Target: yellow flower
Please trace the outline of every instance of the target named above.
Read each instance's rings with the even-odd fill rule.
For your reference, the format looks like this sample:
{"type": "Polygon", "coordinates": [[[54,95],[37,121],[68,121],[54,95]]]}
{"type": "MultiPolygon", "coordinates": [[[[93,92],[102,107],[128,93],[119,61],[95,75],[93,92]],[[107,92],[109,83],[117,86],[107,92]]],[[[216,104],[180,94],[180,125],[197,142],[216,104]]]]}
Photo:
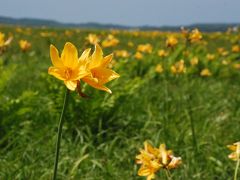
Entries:
{"type": "Polygon", "coordinates": [[[232,145],[228,145],[227,147],[232,151],[234,151],[229,155],[227,156],[234,161],[235,161],[239,160],[240,156],[240,141],[238,142],[237,142],[232,145]]]}
{"type": "Polygon", "coordinates": [[[123,50],[117,50],[113,53],[118,57],[126,58],[130,56],[131,55],[127,52],[129,51],[123,50]]]}
{"type": "Polygon", "coordinates": [[[194,31],[193,29],[189,36],[190,43],[191,41],[192,43],[200,41],[202,39],[202,35],[200,31],[198,29],[194,29],[194,31]]]}
{"type": "Polygon", "coordinates": [[[26,51],[30,49],[31,47],[31,43],[26,40],[20,40],[19,43],[19,45],[22,51],[26,51]]]}
{"type": "Polygon", "coordinates": [[[238,69],[240,69],[240,63],[235,63],[234,65],[233,63],[233,68],[238,69]]]}
{"type": "Polygon", "coordinates": [[[105,47],[111,47],[116,46],[119,42],[119,40],[112,35],[111,34],[109,35],[108,36],[102,43],[102,46],[105,47]]]}
{"type": "Polygon", "coordinates": [[[215,55],[213,54],[207,54],[207,56],[206,56],[209,61],[213,61],[215,59],[215,55]]]}
{"type": "Polygon", "coordinates": [[[13,38],[11,37],[9,37],[5,42],[5,34],[1,32],[0,33],[0,48],[2,48],[9,45],[11,42],[13,38]]]}
{"type": "Polygon", "coordinates": [[[174,74],[179,74],[187,72],[186,71],[185,65],[184,64],[184,60],[181,60],[175,63],[175,64],[171,66],[171,72],[174,74]]]}
{"type": "Polygon", "coordinates": [[[226,56],[230,53],[222,47],[221,47],[217,49],[219,54],[222,56],[226,56]]]}
{"type": "Polygon", "coordinates": [[[142,53],[138,52],[136,52],[136,55],[135,53],[134,57],[139,60],[142,59],[143,59],[143,57],[142,53]]]}
{"type": "Polygon", "coordinates": [[[152,48],[151,44],[147,43],[149,44],[142,44],[138,45],[137,50],[137,51],[145,53],[151,53],[152,52],[152,48]]]}
{"type": "Polygon", "coordinates": [[[134,46],[133,42],[129,41],[127,45],[130,47],[133,47],[134,46]]]}
{"type": "Polygon", "coordinates": [[[166,46],[169,47],[174,47],[178,42],[178,41],[175,37],[171,35],[171,36],[168,37],[166,41],[166,46]]]}
{"type": "Polygon", "coordinates": [[[158,56],[163,57],[164,57],[168,56],[168,52],[167,52],[163,49],[162,49],[158,51],[158,56]]]}
{"type": "Polygon", "coordinates": [[[88,34],[88,37],[87,35],[86,39],[89,43],[94,45],[98,43],[100,40],[96,34],[88,34]]]}
{"type": "Polygon", "coordinates": [[[112,59],[113,55],[111,54],[107,56],[103,57],[103,53],[101,48],[97,43],[95,46],[95,50],[91,56],[89,56],[90,49],[86,50],[89,53],[86,53],[87,61],[87,68],[89,72],[91,73],[86,76],[83,77],[82,80],[87,83],[91,86],[97,89],[99,89],[105,91],[109,93],[112,93],[110,89],[105,86],[104,85],[108,82],[121,76],[112,70],[107,68],[112,59]]]}
{"type": "Polygon", "coordinates": [[[213,75],[212,74],[208,68],[203,69],[200,73],[200,75],[205,77],[209,76],[213,75]]]}
{"type": "Polygon", "coordinates": [[[233,46],[232,47],[232,52],[236,53],[240,52],[240,46],[239,45],[235,45],[233,46]]]}
{"type": "Polygon", "coordinates": [[[193,66],[197,65],[199,61],[197,57],[193,57],[190,61],[190,64],[193,66]]]}
{"type": "Polygon", "coordinates": [[[162,73],[163,72],[163,68],[161,64],[158,64],[155,69],[156,72],[158,73],[162,73]]]}
{"type": "Polygon", "coordinates": [[[182,162],[180,157],[174,157],[171,150],[167,150],[165,144],[161,144],[158,149],[152,146],[147,142],[145,140],[144,145],[144,149],[142,149],[140,150],[140,154],[136,156],[136,163],[141,165],[140,169],[138,171],[138,175],[141,176],[146,176],[147,178],[147,180],[150,180],[155,178],[155,173],[161,169],[161,168],[168,169],[173,169],[178,167],[181,163],[182,162]]]}
{"type": "Polygon", "coordinates": [[[64,81],[64,82],[68,89],[73,91],[76,89],[78,81],[82,78],[91,73],[86,69],[87,63],[86,57],[87,59],[89,52],[90,54],[90,49],[85,50],[82,54],[80,58],[78,58],[78,52],[75,46],[69,42],[68,41],[65,45],[60,57],[59,58],[59,53],[55,46],[53,45],[50,46],[50,55],[53,66],[48,68],[48,73],[61,80],[64,81]]]}

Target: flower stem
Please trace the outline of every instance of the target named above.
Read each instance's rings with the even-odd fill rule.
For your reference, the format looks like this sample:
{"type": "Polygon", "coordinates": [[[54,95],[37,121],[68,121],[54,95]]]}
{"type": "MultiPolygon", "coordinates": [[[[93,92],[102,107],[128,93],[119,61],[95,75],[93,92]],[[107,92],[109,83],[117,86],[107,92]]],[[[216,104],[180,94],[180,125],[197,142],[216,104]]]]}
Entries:
{"type": "Polygon", "coordinates": [[[170,171],[167,169],[165,169],[166,175],[168,180],[172,180],[172,177],[170,171]]]}
{"type": "Polygon", "coordinates": [[[53,180],[56,180],[57,176],[58,161],[59,157],[60,147],[62,135],[63,120],[64,118],[63,119],[65,112],[66,106],[68,102],[69,92],[70,92],[67,88],[66,91],[64,99],[63,106],[59,122],[58,128],[57,141],[56,145],[55,156],[54,169],[53,180]]]}
{"type": "Polygon", "coordinates": [[[235,170],[234,176],[234,180],[237,180],[238,171],[240,163],[240,158],[238,156],[238,158],[235,170]]]}

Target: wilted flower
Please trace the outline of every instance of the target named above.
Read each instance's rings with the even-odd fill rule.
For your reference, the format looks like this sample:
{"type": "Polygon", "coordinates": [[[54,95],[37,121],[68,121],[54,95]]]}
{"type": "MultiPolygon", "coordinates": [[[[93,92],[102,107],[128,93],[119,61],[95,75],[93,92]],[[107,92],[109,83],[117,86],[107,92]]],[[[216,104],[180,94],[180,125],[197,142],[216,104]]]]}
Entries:
{"type": "Polygon", "coordinates": [[[169,47],[174,47],[178,42],[178,41],[175,37],[171,35],[171,36],[168,37],[166,41],[166,46],[169,47]]]}
{"type": "Polygon", "coordinates": [[[203,69],[200,73],[200,75],[204,77],[211,76],[212,74],[208,68],[203,69]]]}
{"type": "Polygon", "coordinates": [[[168,52],[167,52],[163,49],[162,49],[158,51],[158,56],[163,57],[164,57],[168,56],[168,52]]]}
{"type": "Polygon", "coordinates": [[[94,45],[98,43],[100,40],[96,34],[88,34],[88,37],[87,35],[86,39],[89,43],[94,45]]]}
{"type": "Polygon", "coordinates": [[[240,141],[238,142],[237,142],[232,145],[228,145],[227,147],[232,151],[234,151],[229,155],[228,156],[231,160],[236,161],[240,159],[240,141]]]}
{"type": "Polygon", "coordinates": [[[200,31],[197,29],[193,29],[195,30],[192,30],[189,36],[190,43],[191,41],[192,43],[200,41],[202,39],[202,35],[200,31]]]}
{"type": "Polygon", "coordinates": [[[148,43],[149,44],[142,44],[138,45],[137,50],[137,51],[145,53],[151,53],[152,51],[152,45],[148,43]]]}
{"type": "Polygon", "coordinates": [[[137,164],[141,164],[141,166],[138,172],[138,175],[141,176],[147,176],[147,180],[150,180],[155,178],[155,174],[161,169],[173,169],[178,167],[182,162],[181,158],[179,157],[175,157],[172,152],[171,150],[167,150],[165,144],[161,144],[158,149],[152,146],[147,142],[144,142],[144,149],[142,149],[140,150],[140,154],[136,156],[136,162],[137,164]]]}
{"type": "Polygon", "coordinates": [[[184,60],[181,60],[175,63],[175,64],[171,66],[171,72],[174,74],[179,74],[187,72],[186,71],[185,65],[184,64],[184,60]]]}
{"type": "Polygon", "coordinates": [[[19,45],[22,51],[24,51],[24,52],[30,49],[31,47],[31,43],[26,40],[20,40],[19,43],[19,45]]]}

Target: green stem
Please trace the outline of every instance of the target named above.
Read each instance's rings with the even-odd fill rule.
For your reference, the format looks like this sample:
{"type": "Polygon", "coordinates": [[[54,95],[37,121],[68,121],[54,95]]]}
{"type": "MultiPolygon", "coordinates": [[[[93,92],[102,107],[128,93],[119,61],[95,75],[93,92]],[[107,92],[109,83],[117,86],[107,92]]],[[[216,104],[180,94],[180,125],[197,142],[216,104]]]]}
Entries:
{"type": "Polygon", "coordinates": [[[172,180],[172,177],[170,171],[167,169],[165,169],[166,175],[168,180],[172,180]]]}
{"type": "Polygon", "coordinates": [[[195,129],[195,128],[192,116],[191,117],[191,112],[189,112],[190,114],[189,113],[190,118],[189,116],[191,127],[192,137],[193,145],[195,149],[195,153],[199,152],[198,151],[198,147],[196,138],[195,129]]]}
{"type": "Polygon", "coordinates": [[[60,147],[62,135],[63,119],[65,112],[67,103],[68,103],[69,92],[70,92],[67,88],[66,91],[64,99],[63,106],[59,122],[58,128],[57,141],[56,145],[55,156],[54,169],[53,180],[56,180],[57,176],[58,161],[59,157],[60,147]]]}
{"type": "Polygon", "coordinates": [[[238,156],[238,158],[235,170],[234,176],[234,180],[237,180],[238,171],[240,162],[240,158],[238,156]]]}

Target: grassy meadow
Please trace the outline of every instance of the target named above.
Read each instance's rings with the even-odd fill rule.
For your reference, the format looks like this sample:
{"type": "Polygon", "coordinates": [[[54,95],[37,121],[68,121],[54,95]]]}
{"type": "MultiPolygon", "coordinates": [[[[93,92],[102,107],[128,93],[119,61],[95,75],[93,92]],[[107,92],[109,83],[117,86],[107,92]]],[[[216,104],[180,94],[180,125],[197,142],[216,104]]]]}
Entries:
{"type": "MultiPolygon", "coordinates": [[[[66,42],[71,42],[78,48],[79,56],[86,48],[94,48],[93,42],[98,42],[101,46],[105,56],[114,52],[114,57],[111,65],[113,70],[120,74],[119,78],[106,84],[114,93],[109,94],[82,83],[82,90],[89,98],[80,97],[77,92],[71,92],[64,120],[63,130],[58,171],[58,180],[141,180],[147,178],[138,176],[139,165],[135,163],[136,157],[146,140],[156,148],[162,143],[166,144],[167,148],[173,150],[174,155],[182,157],[182,164],[176,169],[169,170],[173,180],[222,180],[233,179],[236,163],[227,157],[231,152],[226,146],[240,140],[240,32],[230,30],[226,32],[202,33],[202,38],[193,42],[186,40],[184,34],[192,32],[174,32],[110,30],[68,29],[14,27],[1,25],[0,30],[5,35],[5,39],[12,38],[11,42],[0,50],[0,180],[46,180],[51,179],[53,173],[54,157],[58,123],[62,107],[66,87],[63,82],[48,74],[48,68],[52,65],[49,53],[49,47],[52,43],[61,52],[66,42]],[[173,37],[178,40],[176,44],[166,46],[166,40],[173,37]],[[19,40],[26,40],[30,45],[27,49],[19,46],[19,40]]],[[[156,179],[167,179],[164,171],[160,170],[156,175],[156,179]]]]}

